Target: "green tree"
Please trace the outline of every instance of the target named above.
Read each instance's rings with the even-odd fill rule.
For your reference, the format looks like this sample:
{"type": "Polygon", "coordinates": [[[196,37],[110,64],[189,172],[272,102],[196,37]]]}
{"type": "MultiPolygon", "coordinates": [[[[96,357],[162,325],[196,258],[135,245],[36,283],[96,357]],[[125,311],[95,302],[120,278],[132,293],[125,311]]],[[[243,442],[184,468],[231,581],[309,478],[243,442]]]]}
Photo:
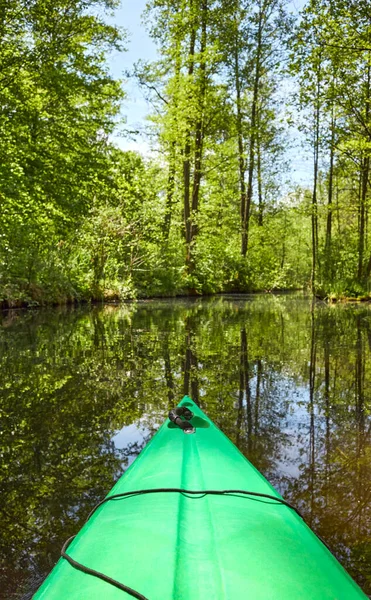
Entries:
{"type": "MultiPolygon", "coordinates": [[[[122,49],[122,35],[117,29],[106,24],[103,18],[92,15],[95,7],[110,12],[115,5],[110,2],[39,2],[28,3],[4,2],[2,11],[3,34],[0,49],[3,78],[0,95],[1,99],[0,126],[5,133],[1,153],[0,189],[2,210],[0,255],[2,266],[0,275],[2,300],[12,301],[12,297],[40,299],[46,290],[53,300],[59,299],[59,291],[53,288],[60,270],[58,250],[76,226],[76,221],[88,214],[100,174],[107,166],[108,152],[107,137],[112,131],[122,95],[120,84],[110,77],[106,61],[107,53],[113,49],[122,49]]],[[[68,296],[72,290],[66,289],[66,279],[60,274],[61,296],[68,296]]]]}

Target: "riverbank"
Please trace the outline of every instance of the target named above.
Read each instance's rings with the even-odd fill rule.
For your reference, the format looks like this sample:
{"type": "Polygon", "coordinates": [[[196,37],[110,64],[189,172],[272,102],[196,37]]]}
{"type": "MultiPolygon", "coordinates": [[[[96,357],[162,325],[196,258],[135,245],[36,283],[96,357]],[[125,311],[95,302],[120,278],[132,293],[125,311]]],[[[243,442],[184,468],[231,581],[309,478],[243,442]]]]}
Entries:
{"type": "Polygon", "coordinates": [[[58,295],[51,295],[38,288],[25,289],[21,293],[0,297],[0,310],[36,308],[79,305],[90,304],[119,304],[125,302],[134,302],[138,300],[209,297],[227,294],[231,294],[235,296],[250,294],[282,294],[298,292],[305,292],[303,288],[291,287],[293,288],[278,288],[269,290],[265,289],[226,289],[214,292],[205,292],[199,291],[193,288],[187,289],[181,289],[174,292],[164,293],[165,292],[154,293],[150,295],[138,294],[133,293],[125,296],[121,296],[116,292],[108,289],[105,293],[86,295],[75,295],[59,293],[58,295]]]}
{"type": "MultiPolygon", "coordinates": [[[[234,296],[244,295],[273,294],[271,295],[288,294],[298,292],[310,292],[302,288],[281,288],[283,289],[266,290],[258,289],[234,290],[227,290],[211,293],[202,293],[195,290],[183,290],[176,293],[162,294],[153,294],[149,296],[140,295],[123,298],[116,294],[108,294],[96,296],[84,297],[74,297],[61,295],[57,298],[42,296],[33,297],[27,294],[23,294],[18,297],[8,298],[0,300],[0,310],[25,309],[34,309],[51,307],[55,307],[102,304],[117,304],[135,302],[139,300],[153,300],[160,299],[209,297],[230,294],[234,296]]],[[[316,299],[329,304],[365,304],[371,302],[371,294],[364,294],[357,297],[342,295],[328,295],[316,294],[316,299]]]]}
{"type": "MultiPolygon", "coordinates": [[[[309,284],[300,286],[294,284],[290,285],[267,287],[255,285],[253,281],[246,277],[233,281],[219,281],[214,284],[194,285],[192,279],[188,277],[174,281],[170,278],[153,282],[147,273],[148,280],[142,281],[138,278],[131,278],[122,282],[106,282],[106,286],[90,283],[83,285],[78,281],[68,281],[64,280],[48,281],[43,284],[37,283],[29,283],[24,281],[0,286],[0,309],[29,308],[37,308],[53,306],[69,306],[83,304],[112,303],[116,304],[144,299],[198,297],[205,297],[223,294],[279,294],[296,292],[311,293],[309,284]]],[[[371,301],[371,292],[357,284],[339,283],[331,286],[318,288],[315,295],[318,300],[331,304],[342,303],[366,303],[371,301]]]]}

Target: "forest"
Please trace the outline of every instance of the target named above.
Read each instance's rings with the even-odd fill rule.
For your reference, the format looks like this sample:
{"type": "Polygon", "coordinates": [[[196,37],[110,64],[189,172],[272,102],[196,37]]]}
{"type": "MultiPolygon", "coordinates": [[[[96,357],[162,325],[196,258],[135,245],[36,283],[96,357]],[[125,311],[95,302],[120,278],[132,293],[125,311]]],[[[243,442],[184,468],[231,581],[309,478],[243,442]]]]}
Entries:
{"type": "Polygon", "coordinates": [[[298,12],[286,0],[149,0],[142,22],[158,48],[155,62],[138,61],[120,80],[111,75],[109,57],[126,49],[128,32],[115,25],[116,0],[2,0],[0,7],[0,209],[0,305],[5,307],[98,300],[115,301],[155,296],[304,289],[326,299],[370,297],[371,243],[369,232],[371,133],[371,23],[369,3],[364,0],[309,0],[298,12]],[[133,78],[148,102],[147,132],[152,151],[145,155],[121,149],[113,134],[121,126],[128,77],[133,78]],[[300,144],[310,156],[311,175],[307,185],[297,185],[292,166],[300,144]]]}

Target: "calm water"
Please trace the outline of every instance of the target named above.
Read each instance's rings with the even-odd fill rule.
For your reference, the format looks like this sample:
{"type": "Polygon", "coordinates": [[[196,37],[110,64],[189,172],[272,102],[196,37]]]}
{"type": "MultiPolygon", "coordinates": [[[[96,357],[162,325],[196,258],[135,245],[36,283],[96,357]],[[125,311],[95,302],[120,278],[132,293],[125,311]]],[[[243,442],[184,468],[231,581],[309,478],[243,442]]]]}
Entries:
{"type": "Polygon", "coordinates": [[[32,313],[4,312],[0,317],[0,486],[1,494],[0,517],[0,597],[5,600],[29,598],[56,561],[64,540],[79,530],[90,510],[106,493],[160,425],[169,410],[186,393],[190,394],[242,451],[289,501],[299,507],[313,529],[320,534],[368,595],[371,590],[371,306],[327,306],[320,304],[311,312],[310,301],[298,296],[256,296],[252,297],[224,297],[193,301],[156,301],[121,307],[44,311],[32,313]]]}

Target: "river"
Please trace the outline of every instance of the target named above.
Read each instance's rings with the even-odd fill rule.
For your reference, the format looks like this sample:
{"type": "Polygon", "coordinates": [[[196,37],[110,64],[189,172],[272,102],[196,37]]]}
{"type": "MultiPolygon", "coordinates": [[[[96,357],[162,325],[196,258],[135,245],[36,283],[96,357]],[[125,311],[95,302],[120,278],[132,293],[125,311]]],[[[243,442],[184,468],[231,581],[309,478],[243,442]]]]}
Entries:
{"type": "Polygon", "coordinates": [[[185,394],[189,394],[279,491],[303,513],[308,524],[320,535],[367,594],[371,594],[371,307],[367,305],[312,306],[309,299],[300,295],[258,295],[250,296],[227,296],[190,300],[153,300],[124,305],[25,311],[4,311],[0,316],[0,496],[0,599],[27,600],[56,562],[64,540],[78,531],[93,506],[104,496],[158,428],[168,412],[185,394]]]}

